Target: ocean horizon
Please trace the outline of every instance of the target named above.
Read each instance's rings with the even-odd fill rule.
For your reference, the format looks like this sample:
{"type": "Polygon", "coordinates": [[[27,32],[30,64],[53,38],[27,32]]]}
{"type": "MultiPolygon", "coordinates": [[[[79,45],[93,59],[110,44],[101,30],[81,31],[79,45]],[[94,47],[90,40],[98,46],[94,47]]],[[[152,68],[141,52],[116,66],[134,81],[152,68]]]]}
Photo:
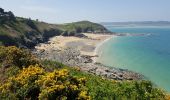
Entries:
{"type": "Polygon", "coordinates": [[[119,36],[115,38],[112,38],[99,47],[98,51],[99,58],[96,60],[101,63],[109,66],[113,66],[119,68],[127,69],[132,71],[137,72],[143,75],[157,86],[162,89],[164,89],[168,92],[170,92],[170,88],[169,83],[170,85],[170,60],[170,46],[169,42],[170,36],[170,26],[139,26],[135,25],[137,26],[122,26],[116,27],[110,26],[106,26],[110,31],[123,34],[142,34],[144,35],[139,35],[131,36],[133,35],[123,36],[119,36]]]}

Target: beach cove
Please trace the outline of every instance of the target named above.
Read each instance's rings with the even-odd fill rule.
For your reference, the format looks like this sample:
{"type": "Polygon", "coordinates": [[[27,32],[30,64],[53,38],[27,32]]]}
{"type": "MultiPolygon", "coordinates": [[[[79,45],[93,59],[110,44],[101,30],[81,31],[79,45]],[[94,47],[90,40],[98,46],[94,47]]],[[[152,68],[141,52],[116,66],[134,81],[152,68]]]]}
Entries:
{"type": "Polygon", "coordinates": [[[54,37],[49,40],[48,43],[43,43],[36,46],[34,52],[39,58],[46,60],[50,60],[57,61],[69,66],[75,67],[79,67],[82,71],[90,73],[101,76],[107,78],[115,80],[139,80],[143,79],[143,76],[140,74],[127,70],[125,70],[113,67],[103,65],[103,64],[96,62],[96,58],[98,58],[98,54],[96,53],[100,47],[106,43],[111,39],[113,39],[117,37],[117,36],[114,35],[100,34],[82,33],[87,37],[82,37],[84,38],[69,36],[70,37],[56,36],[54,37]]]}

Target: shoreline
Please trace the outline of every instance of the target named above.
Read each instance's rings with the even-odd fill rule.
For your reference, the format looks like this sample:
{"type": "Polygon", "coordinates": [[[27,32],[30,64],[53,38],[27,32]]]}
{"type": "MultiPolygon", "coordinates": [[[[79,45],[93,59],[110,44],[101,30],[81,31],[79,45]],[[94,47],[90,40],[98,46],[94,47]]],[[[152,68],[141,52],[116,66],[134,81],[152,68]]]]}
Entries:
{"type": "Polygon", "coordinates": [[[99,53],[98,52],[101,46],[102,46],[107,42],[112,39],[117,37],[118,36],[114,35],[113,36],[106,39],[100,43],[98,44],[97,45],[94,51],[94,55],[98,55],[98,57],[94,57],[93,60],[94,64],[95,63],[98,61],[95,59],[99,58],[99,53]]]}
{"type": "Polygon", "coordinates": [[[143,79],[143,75],[124,69],[115,68],[114,66],[112,67],[106,66],[100,63],[97,62],[96,63],[94,58],[97,57],[97,51],[104,43],[117,36],[113,35],[97,34],[83,33],[87,36],[86,38],[74,37],[70,36],[68,37],[58,36],[51,38],[49,42],[40,44],[35,47],[36,48],[33,53],[37,55],[40,59],[44,60],[48,60],[57,61],[62,63],[68,66],[75,67],[79,67],[81,71],[86,72],[104,77],[109,79],[118,80],[141,80],[143,79]]]}
{"type": "MultiPolygon", "coordinates": [[[[116,36],[117,35],[112,35],[100,34],[102,35],[101,38],[103,35],[104,39],[102,39],[95,44],[94,46],[94,50],[92,51],[90,52],[92,52],[94,57],[99,55],[97,53],[97,52],[100,46],[101,46],[109,40],[116,36]],[[105,38],[105,36],[106,36],[106,37],[105,38]]],[[[90,33],[85,33],[85,35],[89,34],[90,33]]],[[[97,34],[92,34],[95,35],[99,35],[97,34]]],[[[92,36],[92,38],[93,38],[93,37],[92,36]]]]}

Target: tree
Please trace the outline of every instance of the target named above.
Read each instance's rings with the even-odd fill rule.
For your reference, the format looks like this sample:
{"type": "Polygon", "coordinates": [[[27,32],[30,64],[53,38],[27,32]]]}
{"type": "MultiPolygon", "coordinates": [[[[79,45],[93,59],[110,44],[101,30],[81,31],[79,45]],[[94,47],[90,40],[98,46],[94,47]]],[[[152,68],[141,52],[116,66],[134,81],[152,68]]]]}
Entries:
{"type": "Polygon", "coordinates": [[[37,27],[33,21],[33,19],[32,21],[30,17],[26,22],[28,26],[35,30],[39,31],[37,27]]]}
{"type": "Polygon", "coordinates": [[[0,14],[4,13],[4,9],[0,8],[0,14]]]}
{"type": "Polygon", "coordinates": [[[15,15],[10,11],[8,12],[9,20],[15,21],[13,20],[16,20],[15,15]]]}
{"type": "Polygon", "coordinates": [[[38,21],[40,20],[36,19],[37,22],[40,22],[38,21]]]}
{"type": "Polygon", "coordinates": [[[0,24],[3,24],[10,21],[16,21],[16,19],[14,15],[11,11],[7,12],[4,11],[4,9],[0,8],[0,24]]]}

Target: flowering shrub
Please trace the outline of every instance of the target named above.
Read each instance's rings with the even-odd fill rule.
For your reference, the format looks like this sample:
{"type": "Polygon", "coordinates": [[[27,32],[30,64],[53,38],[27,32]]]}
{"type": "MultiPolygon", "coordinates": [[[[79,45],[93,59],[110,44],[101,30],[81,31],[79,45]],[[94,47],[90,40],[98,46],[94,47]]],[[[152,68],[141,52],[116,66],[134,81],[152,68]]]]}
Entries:
{"type": "Polygon", "coordinates": [[[30,65],[34,65],[38,63],[38,59],[33,55],[29,52],[25,50],[20,49],[14,46],[4,47],[5,46],[0,46],[0,63],[3,64],[1,65],[5,67],[16,66],[20,68],[24,67],[22,66],[26,66],[26,67],[30,65]]]}
{"type": "Polygon", "coordinates": [[[35,83],[36,79],[37,81],[39,77],[45,73],[44,70],[37,65],[33,66],[32,65],[27,68],[22,68],[24,69],[20,71],[16,76],[10,77],[6,83],[0,87],[1,94],[1,98],[8,98],[9,95],[7,94],[11,94],[17,98],[23,99],[26,98],[37,98],[38,95],[40,90],[39,89],[38,85],[36,84],[35,83]]]}
{"type": "Polygon", "coordinates": [[[59,71],[55,70],[54,72],[50,73],[46,73],[45,75],[41,76],[39,80],[35,82],[41,87],[41,92],[39,96],[39,99],[49,98],[52,99],[56,99],[54,98],[60,99],[65,98],[74,99],[72,100],[77,99],[81,99],[85,100],[89,99],[89,96],[87,96],[87,91],[85,91],[85,79],[83,78],[78,78],[70,76],[67,70],[65,69],[63,69],[59,71]]]}
{"type": "Polygon", "coordinates": [[[43,68],[41,68],[37,65],[33,66],[32,65],[27,68],[25,68],[19,72],[19,74],[13,77],[9,78],[8,82],[7,82],[3,85],[0,88],[0,98],[6,98],[11,99],[15,97],[17,99],[38,99],[42,100],[47,99],[53,100],[54,99],[65,99],[74,100],[76,99],[87,100],[91,98],[88,95],[88,93],[85,86],[85,78],[79,78],[71,76],[69,74],[68,70],[64,69],[60,70],[56,70],[53,72],[45,72],[43,68]]]}

